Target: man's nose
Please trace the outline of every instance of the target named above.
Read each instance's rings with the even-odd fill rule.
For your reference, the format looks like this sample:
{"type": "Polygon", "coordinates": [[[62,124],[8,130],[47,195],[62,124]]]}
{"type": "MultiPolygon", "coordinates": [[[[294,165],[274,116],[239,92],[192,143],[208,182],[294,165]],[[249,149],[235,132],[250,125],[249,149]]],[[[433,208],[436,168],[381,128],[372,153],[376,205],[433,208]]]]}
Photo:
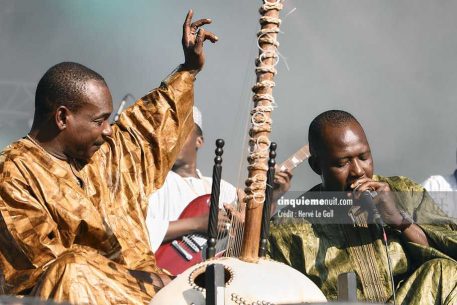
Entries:
{"type": "Polygon", "coordinates": [[[364,174],[364,170],[362,166],[360,161],[356,159],[354,159],[351,163],[351,175],[355,177],[362,177],[364,174]]]}
{"type": "Polygon", "coordinates": [[[102,132],[102,135],[105,136],[110,137],[112,134],[112,128],[108,121],[106,121],[105,124],[105,126],[102,132]]]}

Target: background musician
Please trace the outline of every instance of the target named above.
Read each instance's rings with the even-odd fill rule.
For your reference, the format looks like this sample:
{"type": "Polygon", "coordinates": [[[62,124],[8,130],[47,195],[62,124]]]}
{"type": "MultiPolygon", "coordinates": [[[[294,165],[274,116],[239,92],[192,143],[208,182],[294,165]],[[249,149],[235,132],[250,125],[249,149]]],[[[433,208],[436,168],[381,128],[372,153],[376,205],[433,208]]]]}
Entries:
{"type": "MultiPolygon", "coordinates": [[[[197,166],[197,158],[199,150],[204,144],[202,114],[195,106],[193,112],[195,125],[185,143],[165,181],[163,187],[153,194],[149,200],[147,219],[147,224],[151,246],[155,252],[163,242],[176,239],[184,235],[195,233],[206,234],[208,227],[208,214],[182,219],[177,219],[190,202],[199,196],[211,193],[212,178],[202,175],[197,166]]],[[[221,179],[220,208],[224,207],[226,211],[221,210],[219,214],[219,228],[224,229],[226,223],[231,221],[227,215],[237,215],[239,219],[243,217],[235,206],[238,198],[237,193],[243,196],[233,185],[221,179]]],[[[293,175],[288,171],[276,173],[275,180],[275,186],[273,199],[276,200],[284,194],[290,187],[290,181],[293,175]]]]}

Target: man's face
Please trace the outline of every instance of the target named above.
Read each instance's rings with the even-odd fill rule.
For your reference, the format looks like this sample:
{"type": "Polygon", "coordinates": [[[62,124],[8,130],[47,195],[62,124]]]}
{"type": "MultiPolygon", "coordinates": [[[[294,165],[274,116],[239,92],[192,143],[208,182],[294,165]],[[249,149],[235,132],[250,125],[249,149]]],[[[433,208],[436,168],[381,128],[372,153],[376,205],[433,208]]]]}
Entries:
{"type": "Polygon", "coordinates": [[[112,111],[112,98],[109,90],[103,82],[94,80],[87,81],[87,87],[85,95],[85,102],[76,112],[70,112],[67,118],[67,125],[65,131],[65,154],[71,157],[81,160],[89,160],[105,141],[105,137],[110,136],[112,132],[108,119],[112,111]]]}
{"type": "Polygon", "coordinates": [[[198,134],[195,125],[193,129],[190,133],[182,147],[182,148],[177,157],[173,168],[178,168],[183,165],[192,163],[196,161],[197,157],[197,152],[199,148],[203,145],[203,137],[198,134]]]}
{"type": "Polygon", "coordinates": [[[350,185],[357,180],[364,177],[372,178],[373,172],[373,161],[369,145],[362,127],[357,122],[351,122],[341,126],[328,126],[323,129],[322,134],[322,138],[323,142],[319,151],[317,160],[324,189],[328,191],[352,191],[350,185]]]}

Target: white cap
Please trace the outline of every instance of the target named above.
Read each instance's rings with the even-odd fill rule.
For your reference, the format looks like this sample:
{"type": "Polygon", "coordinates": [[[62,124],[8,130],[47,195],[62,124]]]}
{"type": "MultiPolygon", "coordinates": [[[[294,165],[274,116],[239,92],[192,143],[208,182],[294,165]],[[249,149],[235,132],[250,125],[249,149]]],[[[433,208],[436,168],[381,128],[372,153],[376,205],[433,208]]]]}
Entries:
{"type": "Polygon", "coordinates": [[[193,116],[194,122],[201,128],[199,129],[203,129],[202,120],[202,115],[199,109],[195,106],[193,106],[193,116]]]}

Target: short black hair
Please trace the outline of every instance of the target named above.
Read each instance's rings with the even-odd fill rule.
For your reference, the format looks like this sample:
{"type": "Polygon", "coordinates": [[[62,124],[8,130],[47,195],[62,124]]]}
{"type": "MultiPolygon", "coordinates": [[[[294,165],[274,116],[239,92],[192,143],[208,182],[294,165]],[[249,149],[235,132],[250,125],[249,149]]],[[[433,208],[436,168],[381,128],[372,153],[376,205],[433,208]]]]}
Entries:
{"type": "Polygon", "coordinates": [[[51,114],[60,106],[65,106],[72,111],[77,111],[84,103],[87,81],[92,80],[102,81],[106,85],[104,78],[99,74],[83,65],[72,62],[62,62],[51,67],[43,76],[38,83],[35,96],[35,114],[34,121],[39,121],[51,114]]]}
{"type": "Polygon", "coordinates": [[[339,126],[343,126],[351,122],[354,122],[360,125],[356,118],[351,114],[345,111],[341,110],[329,110],[320,114],[315,118],[314,118],[309,127],[308,134],[308,139],[311,155],[315,155],[320,148],[322,141],[322,130],[324,126],[329,125],[337,127],[339,126]]]}

